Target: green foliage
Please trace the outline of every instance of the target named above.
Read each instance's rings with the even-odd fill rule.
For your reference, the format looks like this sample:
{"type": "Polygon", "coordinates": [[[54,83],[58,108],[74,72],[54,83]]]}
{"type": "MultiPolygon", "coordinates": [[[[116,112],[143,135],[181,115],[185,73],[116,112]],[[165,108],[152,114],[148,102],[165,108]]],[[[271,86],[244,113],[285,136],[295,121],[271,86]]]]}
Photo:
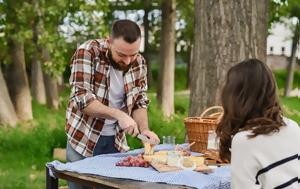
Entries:
{"type": "Polygon", "coordinates": [[[185,0],[187,1],[177,1],[176,10],[177,8],[177,19],[176,17],[179,26],[177,30],[176,31],[176,45],[178,49],[183,56],[183,57],[186,63],[190,61],[190,56],[191,48],[194,42],[193,43],[194,25],[194,1],[190,0],[185,0]]]}
{"type": "Polygon", "coordinates": [[[43,16],[39,18],[43,20],[44,30],[39,39],[39,45],[45,47],[49,51],[51,59],[50,61],[44,64],[44,70],[52,75],[61,75],[70,60],[72,54],[77,45],[76,42],[82,42],[89,38],[96,38],[107,33],[107,28],[104,24],[102,17],[108,10],[108,1],[86,1],[78,0],[70,2],[71,1],[64,0],[46,1],[39,1],[43,16]],[[71,43],[67,41],[72,41],[71,43]]]}
{"type": "Polygon", "coordinates": [[[30,55],[36,50],[34,45],[32,42],[32,29],[35,24],[38,23],[39,32],[38,37],[38,45],[49,52],[50,58],[43,66],[44,70],[48,73],[55,76],[61,75],[64,70],[65,66],[71,58],[70,51],[74,51],[78,42],[80,43],[89,38],[98,38],[107,35],[108,31],[108,27],[105,23],[105,15],[108,11],[108,0],[101,1],[99,0],[89,1],[75,0],[71,2],[68,0],[54,0],[50,1],[44,0],[26,0],[22,1],[12,0],[3,0],[0,4],[0,46],[2,50],[0,54],[1,62],[9,62],[9,58],[6,54],[7,49],[6,40],[8,37],[13,38],[26,43],[25,47],[26,60],[30,62],[30,55]]]}
{"type": "MultiPolygon", "coordinates": [[[[176,65],[175,74],[175,91],[187,90],[187,82],[188,76],[187,69],[186,65],[182,64],[180,65],[176,65]]],[[[152,66],[152,70],[153,82],[151,88],[149,88],[149,92],[156,92],[157,87],[158,83],[158,69],[159,69],[157,64],[153,64],[152,66]]]]}
{"type": "Polygon", "coordinates": [[[4,0],[0,5],[2,11],[3,11],[1,15],[1,26],[2,24],[4,34],[8,37],[16,39],[18,41],[23,41],[30,38],[32,35],[31,28],[29,24],[31,19],[33,19],[34,15],[34,13],[31,5],[29,0],[20,1],[12,0],[4,0]]]}
{"type": "Polygon", "coordinates": [[[294,35],[295,35],[300,32],[296,30],[295,29],[296,25],[295,23],[291,23],[290,19],[292,18],[296,19],[297,23],[299,23],[300,21],[300,1],[298,0],[271,0],[269,4],[269,27],[270,29],[273,23],[281,22],[286,24],[290,27],[293,34],[294,35]]]}
{"type": "MultiPolygon", "coordinates": [[[[278,70],[273,72],[279,89],[284,89],[286,81],[287,81],[287,70],[278,70]]],[[[293,88],[300,88],[300,73],[299,71],[295,71],[294,73],[293,88]]]]}
{"type": "Polygon", "coordinates": [[[270,1],[269,2],[269,11],[268,28],[270,29],[273,23],[279,22],[281,18],[285,15],[286,15],[282,9],[283,5],[284,7],[286,3],[286,0],[272,0],[270,1]]]}
{"type": "Polygon", "coordinates": [[[65,23],[64,21],[65,26],[71,30],[71,37],[75,38],[78,43],[91,38],[95,38],[104,37],[108,35],[109,27],[104,23],[106,22],[105,18],[109,11],[109,7],[108,0],[100,1],[101,0],[91,1],[83,1],[77,0],[77,2],[74,2],[72,9],[68,13],[65,18],[65,23]],[[73,8],[76,4],[77,8],[73,8]]]}
{"type": "MultiPolygon", "coordinates": [[[[176,1],[176,47],[183,55],[187,63],[189,59],[190,52],[193,41],[193,25],[194,19],[193,15],[194,9],[194,1],[190,0],[183,1],[176,1]]],[[[157,0],[151,0],[150,3],[148,16],[149,24],[149,39],[150,51],[155,52],[159,50],[161,39],[161,1],[157,0]]],[[[110,1],[109,4],[111,9],[125,14],[125,16],[131,13],[136,15],[134,19],[139,23],[142,23],[143,15],[137,14],[136,11],[139,10],[143,10],[145,7],[145,2],[142,0],[137,0],[135,1],[110,1]]],[[[122,18],[125,17],[121,14],[111,14],[113,13],[107,15],[107,18],[111,20],[122,18]]]]}
{"type": "MultiPolygon", "coordinates": [[[[175,91],[178,91],[187,90],[187,67],[184,65],[176,65],[175,74],[175,91]]],[[[273,71],[278,87],[280,90],[281,91],[284,89],[287,78],[287,70],[275,70],[277,71],[273,71]]],[[[156,92],[158,81],[158,68],[157,64],[154,64],[152,68],[153,82],[153,83],[150,89],[149,87],[149,92],[154,93],[156,92]]],[[[300,88],[300,73],[299,71],[295,71],[294,73],[293,88],[300,88]]]]}
{"type": "Polygon", "coordinates": [[[18,127],[14,129],[6,129],[0,130],[0,149],[4,149],[10,151],[22,152],[23,155],[30,158],[32,162],[38,161],[40,157],[51,157],[53,147],[64,147],[66,138],[64,132],[64,110],[54,111],[49,109],[45,106],[38,105],[36,102],[33,102],[33,115],[35,119],[33,122],[25,123],[18,127]]]}
{"type": "Polygon", "coordinates": [[[283,97],[281,99],[283,110],[285,116],[290,118],[297,122],[299,125],[300,123],[300,98],[298,97],[283,97]]]}
{"type": "MultiPolygon", "coordinates": [[[[66,136],[64,132],[64,117],[65,107],[63,107],[57,111],[50,110],[45,106],[39,105],[35,102],[33,102],[33,109],[34,121],[25,123],[23,123],[14,129],[8,128],[0,128],[0,173],[0,188],[28,189],[35,188],[45,188],[45,163],[52,160],[52,152],[54,147],[65,147],[66,140],[66,136]]],[[[66,184],[64,182],[60,184],[66,184]]]]}

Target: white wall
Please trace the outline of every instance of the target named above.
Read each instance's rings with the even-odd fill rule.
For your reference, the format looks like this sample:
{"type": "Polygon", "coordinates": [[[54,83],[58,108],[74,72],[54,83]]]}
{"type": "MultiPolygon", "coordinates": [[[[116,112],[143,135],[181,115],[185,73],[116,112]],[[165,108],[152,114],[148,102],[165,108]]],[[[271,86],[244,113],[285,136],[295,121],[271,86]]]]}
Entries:
{"type": "MultiPolygon", "coordinates": [[[[284,54],[285,55],[289,57],[291,54],[292,37],[292,33],[288,26],[282,23],[274,24],[271,30],[271,34],[268,36],[267,41],[267,54],[271,54],[270,48],[273,47],[273,54],[276,55],[281,55],[282,53],[282,47],[286,48],[285,49],[284,54]]],[[[300,58],[300,52],[298,47],[297,53],[297,57],[300,58]]]]}

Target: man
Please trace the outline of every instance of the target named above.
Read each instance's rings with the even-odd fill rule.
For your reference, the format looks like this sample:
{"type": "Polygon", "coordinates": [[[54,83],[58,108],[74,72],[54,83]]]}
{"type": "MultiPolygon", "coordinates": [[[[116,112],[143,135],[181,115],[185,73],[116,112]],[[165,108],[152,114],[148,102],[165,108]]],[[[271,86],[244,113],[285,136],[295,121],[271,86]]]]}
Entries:
{"type": "MultiPolygon", "coordinates": [[[[135,23],[129,20],[119,20],[113,23],[110,37],[106,39],[89,40],[80,46],[74,54],[71,60],[71,71],[70,82],[72,89],[66,115],[66,131],[68,139],[67,146],[67,161],[71,162],[100,154],[122,152],[126,151],[129,149],[126,143],[125,133],[134,136],[140,133],[159,143],[159,138],[155,133],[149,130],[148,125],[147,108],[149,101],[145,93],[147,89],[146,75],[147,73],[145,60],[139,53],[141,41],[141,32],[139,26],[135,23]]],[[[72,189],[72,184],[68,185],[72,189]]]]}

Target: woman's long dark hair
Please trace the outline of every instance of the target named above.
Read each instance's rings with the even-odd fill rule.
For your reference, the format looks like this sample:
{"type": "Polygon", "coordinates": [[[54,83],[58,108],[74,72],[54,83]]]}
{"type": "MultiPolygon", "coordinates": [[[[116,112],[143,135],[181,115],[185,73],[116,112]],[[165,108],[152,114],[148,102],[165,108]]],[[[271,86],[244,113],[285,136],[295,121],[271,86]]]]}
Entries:
{"type": "Polygon", "coordinates": [[[256,137],[258,135],[266,135],[274,132],[278,132],[280,127],[284,126],[281,109],[279,104],[276,90],[277,90],[276,84],[271,70],[262,62],[256,59],[248,59],[234,66],[228,71],[225,84],[221,96],[222,105],[224,109],[224,114],[216,130],[217,134],[220,139],[220,155],[221,159],[230,161],[231,154],[230,150],[231,146],[232,138],[237,132],[244,130],[250,130],[251,132],[250,138],[256,137]]]}

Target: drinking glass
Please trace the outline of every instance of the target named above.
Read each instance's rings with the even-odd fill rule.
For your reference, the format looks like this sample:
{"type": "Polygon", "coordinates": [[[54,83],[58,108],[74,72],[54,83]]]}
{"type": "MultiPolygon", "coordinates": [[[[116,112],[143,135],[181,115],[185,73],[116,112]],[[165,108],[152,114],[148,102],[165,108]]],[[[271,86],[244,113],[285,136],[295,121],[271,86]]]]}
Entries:
{"type": "Polygon", "coordinates": [[[175,139],[177,138],[174,136],[163,136],[163,144],[167,144],[174,145],[176,144],[175,139]]]}

